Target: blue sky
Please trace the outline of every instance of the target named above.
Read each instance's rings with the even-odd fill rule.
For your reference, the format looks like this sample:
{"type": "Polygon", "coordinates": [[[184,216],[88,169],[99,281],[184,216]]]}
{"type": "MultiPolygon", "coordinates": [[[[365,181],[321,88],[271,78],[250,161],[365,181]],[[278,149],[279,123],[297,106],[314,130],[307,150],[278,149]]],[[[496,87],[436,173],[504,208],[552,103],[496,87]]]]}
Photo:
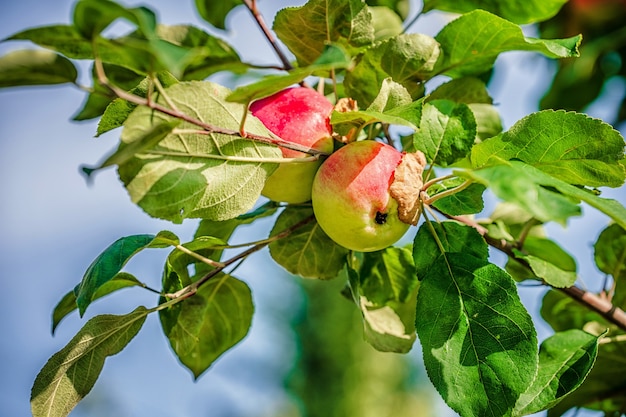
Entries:
{"type": "MultiPolygon", "coordinates": [[[[0,90],[0,230],[3,240],[0,256],[3,301],[0,305],[2,340],[0,344],[0,402],[4,416],[28,417],[30,388],[35,377],[47,359],[66,344],[88,318],[101,313],[126,314],[139,303],[150,307],[156,303],[155,295],[139,290],[126,290],[90,306],[84,320],[73,314],[61,323],[54,338],[50,333],[51,313],[59,299],[80,280],[86,267],[104,248],[121,236],[172,230],[184,240],[191,238],[197,221],[187,221],[180,226],[152,219],[132,204],[112,169],[98,174],[90,187],[78,171],[81,164],[94,164],[116,146],[118,131],[94,139],[95,122],[76,123],[69,121],[84,100],[84,93],[70,86],[0,90]]],[[[149,317],[141,332],[122,353],[108,360],[92,394],[74,411],[73,416],[193,416],[200,410],[213,417],[273,415],[284,398],[277,379],[287,370],[295,352],[285,317],[294,312],[300,296],[299,286],[263,253],[255,254],[237,273],[251,286],[258,309],[250,335],[231,352],[226,354],[196,382],[177,362],[161,332],[157,317],[149,317]],[[269,384],[256,376],[269,374],[269,384]]],[[[500,61],[492,92],[500,107],[506,128],[533,110],[547,80],[548,63],[531,55],[511,53],[500,61]]],[[[28,27],[69,22],[73,1],[23,0],[0,6],[0,39],[28,27]]],[[[590,249],[598,231],[607,224],[607,219],[588,208],[585,219],[573,221],[568,230],[550,226],[549,233],[579,259],[581,276],[597,276],[590,249]]],[[[242,9],[233,17],[244,23],[226,35],[248,62],[271,63],[276,59],[242,9]]],[[[191,0],[177,2],[156,0],[149,2],[164,24],[187,23],[205,26],[196,14],[191,0]]],[[[164,251],[154,250],[143,253],[128,265],[129,272],[156,288],[159,284],[164,251]]],[[[265,237],[272,224],[265,222],[244,230],[234,238],[248,241],[265,237]]],[[[441,24],[440,17],[433,16],[417,23],[414,29],[434,36],[441,24]]],[[[538,289],[520,290],[531,312],[536,313],[538,289]]],[[[0,54],[30,44],[13,42],[0,44],[0,54]]],[[[606,196],[626,201],[623,189],[607,191],[606,196]]],[[[602,117],[607,108],[599,105],[592,110],[602,117]]],[[[267,8],[266,20],[270,23],[274,9],[267,8]]]]}

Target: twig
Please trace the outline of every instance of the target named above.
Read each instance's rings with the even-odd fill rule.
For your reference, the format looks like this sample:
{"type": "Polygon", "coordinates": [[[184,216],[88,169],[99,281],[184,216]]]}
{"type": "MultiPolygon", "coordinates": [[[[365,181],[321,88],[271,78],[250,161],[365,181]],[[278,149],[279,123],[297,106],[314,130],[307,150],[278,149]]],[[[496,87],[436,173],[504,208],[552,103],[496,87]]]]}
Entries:
{"type": "Polygon", "coordinates": [[[161,105],[146,98],[141,97],[128,92],[110,83],[104,71],[101,61],[96,57],[94,60],[95,67],[99,83],[108,89],[119,98],[133,104],[147,107],[151,109],[176,118],[197,126],[210,133],[217,133],[231,136],[235,136],[263,143],[275,145],[280,147],[297,151],[313,155],[327,156],[328,153],[314,149],[278,138],[267,137],[250,133],[246,133],[245,137],[241,135],[239,131],[215,126],[204,122],[179,111],[161,105]]]}
{"type": "Polygon", "coordinates": [[[257,7],[256,0],[244,0],[244,4],[248,9],[257,23],[257,24],[276,53],[283,65],[285,70],[293,69],[293,67],[286,56],[281,49],[278,44],[272,33],[267,26],[262,15],[259,11],[257,7]]]}
{"type": "Polygon", "coordinates": [[[259,243],[223,262],[217,267],[209,272],[193,283],[172,294],[165,294],[165,297],[172,299],[168,302],[176,300],[182,300],[195,294],[201,286],[229,266],[264,248],[272,242],[279,239],[285,238],[296,230],[314,220],[315,216],[310,216],[306,218],[275,235],[271,238],[259,243]]]}
{"type": "MultiPolygon", "coordinates": [[[[616,325],[621,329],[626,331],[626,312],[614,305],[608,300],[588,291],[572,286],[573,287],[562,288],[550,287],[556,290],[560,291],[590,309],[600,314],[608,321],[616,325]]],[[[483,236],[489,245],[499,250],[510,257],[514,258],[523,265],[530,268],[529,264],[525,260],[517,258],[514,253],[515,245],[503,239],[495,239],[489,236],[486,228],[480,225],[472,219],[462,216],[452,216],[441,213],[450,219],[455,220],[474,228],[483,236]]]]}

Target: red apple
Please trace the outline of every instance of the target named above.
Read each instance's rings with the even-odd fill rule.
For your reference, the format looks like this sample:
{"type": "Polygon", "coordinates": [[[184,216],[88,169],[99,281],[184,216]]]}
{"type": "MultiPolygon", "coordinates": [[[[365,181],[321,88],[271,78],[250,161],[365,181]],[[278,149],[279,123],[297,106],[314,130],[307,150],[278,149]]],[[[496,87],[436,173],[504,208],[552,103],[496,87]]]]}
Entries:
{"type": "MultiPolygon", "coordinates": [[[[334,105],[322,95],[313,89],[302,87],[293,87],[281,91],[271,96],[253,102],[250,107],[251,113],[262,121],[267,128],[282,139],[291,142],[310,148],[329,153],[333,150],[332,130],[329,119],[334,105]]],[[[272,200],[290,203],[301,203],[311,200],[311,190],[313,179],[322,161],[309,161],[305,162],[292,162],[281,164],[277,170],[268,178],[261,193],[272,200]]],[[[282,148],[284,158],[296,158],[308,156],[304,153],[288,149],[282,148]]]]}
{"type": "Polygon", "coordinates": [[[349,249],[364,252],[380,250],[391,245],[401,238],[409,228],[409,224],[400,220],[398,212],[398,202],[390,195],[390,188],[394,180],[394,174],[404,155],[391,146],[370,140],[350,143],[336,151],[323,162],[314,179],[312,191],[312,204],[318,224],[335,242],[349,249]]]}

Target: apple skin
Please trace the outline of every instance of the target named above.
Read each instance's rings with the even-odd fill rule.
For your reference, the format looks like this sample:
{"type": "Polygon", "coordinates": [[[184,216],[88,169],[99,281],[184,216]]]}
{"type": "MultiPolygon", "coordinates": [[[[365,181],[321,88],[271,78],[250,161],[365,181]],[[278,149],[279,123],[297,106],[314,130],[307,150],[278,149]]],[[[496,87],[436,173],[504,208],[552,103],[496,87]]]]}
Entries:
{"type": "MultiPolygon", "coordinates": [[[[313,89],[302,87],[293,87],[281,91],[271,96],[253,102],[250,107],[251,113],[258,118],[272,132],[284,140],[328,153],[333,151],[332,129],[330,123],[330,115],[334,106],[328,99],[313,89]]],[[[306,202],[311,199],[312,182],[316,172],[321,164],[321,160],[298,163],[289,163],[281,164],[266,181],[262,194],[272,200],[294,204],[306,202]]],[[[281,148],[284,158],[296,158],[309,156],[302,152],[281,148]]]]}
{"type": "Polygon", "coordinates": [[[383,249],[393,244],[403,236],[410,226],[398,218],[398,203],[390,195],[389,188],[394,179],[394,172],[404,155],[391,146],[370,140],[350,143],[336,151],[323,162],[314,179],[312,191],[312,205],[318,224],[327,235],[337,243],[349,249],[362,252],[369,252],[383,249]]]}

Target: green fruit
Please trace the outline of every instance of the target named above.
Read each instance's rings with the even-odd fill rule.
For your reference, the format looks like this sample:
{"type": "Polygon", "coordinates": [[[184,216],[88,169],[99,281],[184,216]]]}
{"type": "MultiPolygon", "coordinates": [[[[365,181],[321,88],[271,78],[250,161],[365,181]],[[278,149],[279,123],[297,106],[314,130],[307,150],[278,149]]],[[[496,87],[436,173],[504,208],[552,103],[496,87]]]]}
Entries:
{"type": "MultiPolygon", "coordinates": [[[[334,106],[324,96],[309,88],[295,87],[283,90],[271,96],[255,101],[250,107],[251,113],[262,121],[269,130],[284,140],[328,153],[332,152],[333,148],[332,130],[329,119],[334,106]]],[[[311,200],[311,189],[314,176],[321,163],[318,159],[317,161],[282,163],[277,170],[268,178],[261,194],[272,200],[290,203],[301,203],[311,200]]],[[[304,153],[288,149],[282,148],[283,158],[298,158],[308,156],[304,153]]]]}
{"type": "Polygon", "coordinates": [[[398,215],[398,203],[390,194],[390,187],[394,180],[394,173],[403,158],[403,154],[391,146],[370,140],[351,143],[336,151],[323,162],[314,179],[312,191],[312,202],[315,215],[319,225],[335,242],[349,249],[364,252],[374,251],[386,248],[401,238],[409,228],[409,224],[402,222],[398,215]]]}

